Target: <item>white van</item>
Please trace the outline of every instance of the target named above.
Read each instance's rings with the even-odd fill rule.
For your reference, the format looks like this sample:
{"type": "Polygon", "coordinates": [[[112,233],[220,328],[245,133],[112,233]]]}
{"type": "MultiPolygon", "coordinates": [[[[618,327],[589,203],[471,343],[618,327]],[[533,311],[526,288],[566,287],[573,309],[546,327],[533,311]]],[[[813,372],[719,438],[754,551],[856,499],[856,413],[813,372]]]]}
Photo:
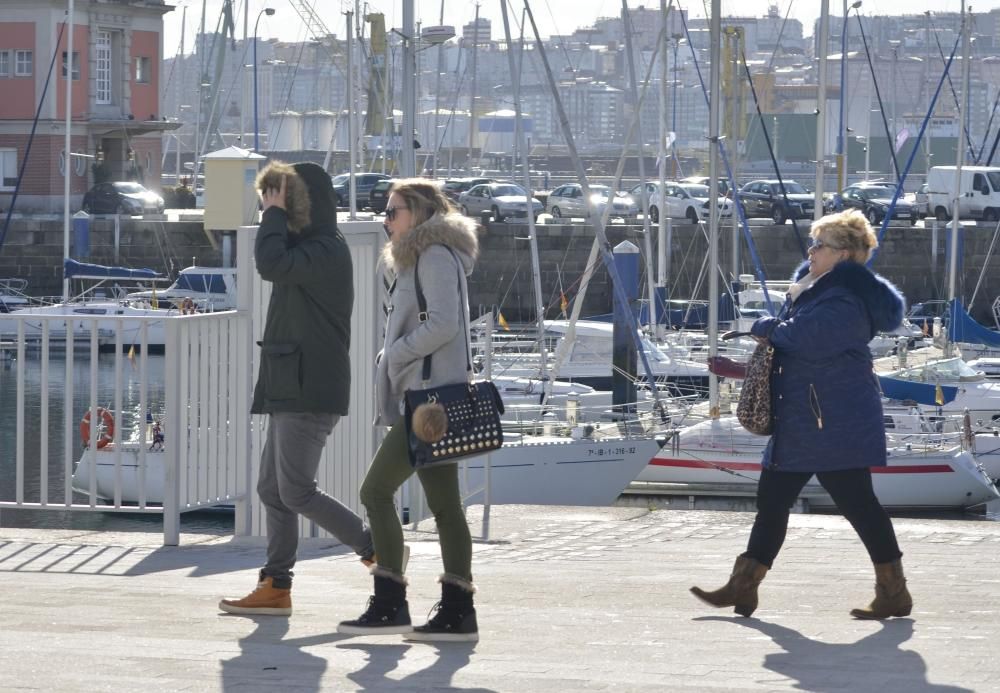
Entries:
{"type": "MultiPolygon", "coordinates": [[[[981,219],[987,221],[1000,221],[1000,167],[970,166],[962,166],[960,187],[957,193],[960,202],[959,217],[963,219],[981,219]]],[[[935,216],[938,220],[945,221],[951,218],[956,195],[955,186],[956,166],[932,166],[928,173],[927,186],[928,214],[935,216]]]]}

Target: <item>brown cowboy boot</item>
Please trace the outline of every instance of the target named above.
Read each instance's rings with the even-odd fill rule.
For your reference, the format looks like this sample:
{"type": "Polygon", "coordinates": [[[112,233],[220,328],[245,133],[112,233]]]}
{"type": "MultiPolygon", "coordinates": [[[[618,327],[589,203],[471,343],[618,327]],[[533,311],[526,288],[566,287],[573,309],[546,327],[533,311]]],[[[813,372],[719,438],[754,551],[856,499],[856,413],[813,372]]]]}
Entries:
{"type": "Polygon", "coordinates": [[[246,615],[269,615],[288,616],[292,614],[291,588],[277,588],[273,586],[273,578],[261,576],[256,588],[248,595],[239,599],[222,599],[219,604],[219,609],[228,613],[246,615]]]}
{"type": "Polygon", "coordinates": [[[876,575],[876,596],[867,608],[856,608],[851,610],[851,615],[859,619],[885,619],[891,617],[904,617],[910,615],[913,603],[912,598],[906,586],[901,559],[888,563],[875,563],[874,567],[876,575]]]}
{"type": "Polygon", "coordinates": [[[735,613],[748,618],[758,606],[758,598],[757,589],[767,572],[769,567],[748,556],[742,555],[737,558],[730,578],[726,585],[719,589],[708,593],[698,587],[691,587],[690,591],[698,598],[716,607],[723,607],[734,606],[735,613]]]}

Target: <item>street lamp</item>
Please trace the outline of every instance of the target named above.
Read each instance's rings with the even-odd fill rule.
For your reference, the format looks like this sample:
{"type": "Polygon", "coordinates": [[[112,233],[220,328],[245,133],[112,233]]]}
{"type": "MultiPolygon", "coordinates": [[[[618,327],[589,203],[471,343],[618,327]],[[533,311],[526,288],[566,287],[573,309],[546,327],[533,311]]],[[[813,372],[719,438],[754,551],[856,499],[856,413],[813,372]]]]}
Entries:
{"type": "Polygon", "coordinates": [[[260,19],[262,15],[273,16],[275,13],[275,9],[268,7],[263,9],[259,12],[254,25],[253,40],[253,104],[254,126],[254,151],[259,152],[258,100],[257,58],[257,32],[260,19]]]}
{"type": "Polygon", "coordinates": [[[839,122],[837,141],[837,188],[838,192],[845,187],[847,173],[845,164],[846,144],[845,103],[847,47],[848,17],[850,9],[857,10],[862,4],[862,0],[857,0],[848,7],[847,0],[843,1],[843,15],[840,69],[840,89],[839,122]]]}

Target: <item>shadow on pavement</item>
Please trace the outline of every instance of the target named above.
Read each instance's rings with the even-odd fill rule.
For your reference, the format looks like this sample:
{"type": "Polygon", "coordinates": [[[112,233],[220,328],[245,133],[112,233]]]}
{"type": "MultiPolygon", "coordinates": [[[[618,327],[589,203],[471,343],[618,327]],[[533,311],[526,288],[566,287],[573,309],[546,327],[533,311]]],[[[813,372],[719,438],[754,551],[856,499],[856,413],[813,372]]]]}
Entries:
{"type": "Polygon", "coordinates": [[[347,676],[363,690],[386,691],[445,690],[463,693],[496,693],[493,689],[481,688],[462,688],[454,686],[451,681],[456,672],[469,664],[476,643],[406,644],[393,645],[358,643],[337,645],[337,649],[353,649],[363,651],[367,656],[367,662],[362,668],[347,676]],[[385,676],[397,667],[399,662],[411,647],[429,647],[437,651],[437,659],[428,667],[397,680],[385,676]]]}
{"type": "Polygon", "coordinates": [[[334,641],[344,637],[335,634],[290,640],[283,640],[289,629],[289,618],[269,616],[243,616],[256,624],[255,630],[239,640],[240,654],[228,660],[220,660],[222,691],[258,690],[266,687],[272,690],[291,689],[305,693],[322,690],[322,678],[328,666],[325,659],[302,651],[300,647],[334,641]]]}
{"type": "MultiPolygon", "coordinates": [[[[212,545],[201,546],[162,547],[151,551],[126,571],[125,575],[140,575],[191,568],[190,577],[194,577],[256,569],[262,566],[266,558],[264,546],[212,545]]],[[[333,546],[300,548],[297,559],[301,561],[322,557],[332,557],[344,555],[354,555],[353,551],[342,545],[338,544],[333,546]]]]}
{"type": "Polygon", "coordinates": [[[765,668],[797,681],[796,688],[817,693],[848,690],[919,691],[923,693],[973,693],[972,689],[957,686],[932,684],[927,679],[927,665],[919,654],[911,650],[900,649],[901,645],[913,636],[915,622],[910,618],[892,619],[880,622],[882,629],[853,643],[826,643],[808,638],[791,628],[753,618],[711,616],[695,618],[696,621],[726,621],[761,632],[786,651],[766,655],[762,664],[765,668]]]}

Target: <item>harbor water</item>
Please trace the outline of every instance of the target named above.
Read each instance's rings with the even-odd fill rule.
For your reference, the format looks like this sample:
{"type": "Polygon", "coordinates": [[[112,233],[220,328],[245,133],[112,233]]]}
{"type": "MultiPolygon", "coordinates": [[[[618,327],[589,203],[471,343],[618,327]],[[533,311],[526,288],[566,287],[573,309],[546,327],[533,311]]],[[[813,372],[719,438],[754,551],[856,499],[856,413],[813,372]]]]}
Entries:
{"type": "MultiPolygon", "coordinates": [[[[48,502],[63,502],[66,473],[66,363],[64,355],[53,353],[49,360],[47,381],[42,383],[42,363],[38,356],[29,352],[23,363],[13,359],[0,360],[0,501],[14,501],[16,497],[17,376],[19,367],[24,369],[24,428],[22,435],[24,450],[24,500],[36,504],[41,501],[41,442],[44,434],[47,444],[48,502]],[[39,417],[43,387],[48,391],[48,425],[44,431],[39,417]]],[[[158,420],[163,412],[165,389],[164,355],[150,354],[145,359],[147,384],[146,411],[141,411],[142,359],[142,354],[122,360],[122,382],[121,441],[137,440],[145,435],[148,422],[158,420]]],[[[0,527],[38,527],[119,531],[128,530],[162,532],[162,519],[159,515],[23,509],[0,509],[0,527]]],[[[84,451],[78,424],[90,405],[90,354],[77,354],[74,360],[69,443],[73,465],[84,451]]],[[[216,510],[182,514],[182,530],[224,534],[232,532],[233,522],[231,513],[216,510]]],[[[115,354],[102,353],[97,358],[97,404],[113,411],[115,399],[115,354]]],[[[73,492],[76,502],[87,503],[86,496],[73,492]]]]}

